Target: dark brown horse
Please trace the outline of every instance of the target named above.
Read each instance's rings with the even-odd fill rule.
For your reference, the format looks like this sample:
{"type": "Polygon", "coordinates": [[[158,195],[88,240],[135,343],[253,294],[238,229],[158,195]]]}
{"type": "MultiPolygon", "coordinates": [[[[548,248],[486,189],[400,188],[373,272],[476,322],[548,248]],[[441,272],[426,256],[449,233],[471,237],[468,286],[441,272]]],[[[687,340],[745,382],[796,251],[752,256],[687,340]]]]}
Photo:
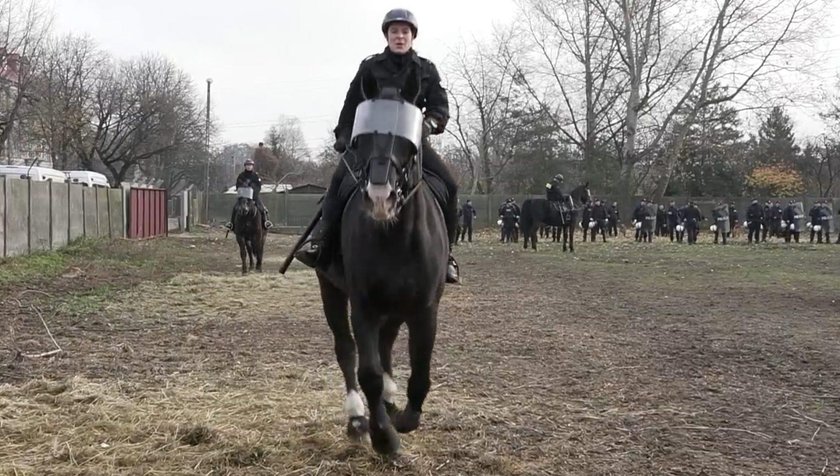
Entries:
{"type": "Polygon", "coordinates": [[[263,254],[266,235],[266,231],[263,226],[261,215],[253,198],[253,190],[249,187],[240,187],[237,191],[237,201],[234,207],[234,216],[233,229],[239,246],[242,265],[242,275],[254,269],[258,272],[262,271],[263,254]],[[246,252],[250,264],[246,267],[246,252]]]}
{"type": "Polygon", "coordinates": [[[563,244],[563,251],[569,250],[574,253],[574,232],[577,225],[578,210],[591,201],[591,194],[588,183],[579,186],[572,191],[569,196],[571,203],[563,203],[560,210],[555,210],[554,205],[544,198],[526,199],[523,203],[520,224],[524,240],[523,249],[527,249],[530,241],[532,249],[536,250],[538,231],[541,225],[546,225],[558,228],[558,234],[562,232],[563,244]]]}
{"type": "MultiPolygon", "coordinates": [[[[325,269],[317,269],[325,315],[334,337],[336,357],[344,377],[347,394],[344,407],[348,418],[347,431],[351,438],[359,439],[369,432],[373,448],[380,454],[395,454],[401,445],[397,432],[409,432],[419,427],[423,403],[430,388],[431,359],[436,336],[438,306],[443,293],[448,253],[448,243],[443,213],[429,185],[435,178],[421,175],[422,112],[413,105],[389,94],[379,95],[374,82],[363,79],[365,98],[378,97],[364,102],[357,108],[352,141],[345,158],[356,165],[358,172],[353,193],[343,212],[340,228],[340,255],[325,269]],[[397,389],[392,376],[392,348],[403,323],[408,327],[411,374],[408,380],[406,408],[399,411],[393,402],[397,389]],[[359,387],[366,397],[370,415],[368,421],[359,387]]],[[[419,79],[407,85],[401,97],[415,97],[419,92],[419,79]]]]}

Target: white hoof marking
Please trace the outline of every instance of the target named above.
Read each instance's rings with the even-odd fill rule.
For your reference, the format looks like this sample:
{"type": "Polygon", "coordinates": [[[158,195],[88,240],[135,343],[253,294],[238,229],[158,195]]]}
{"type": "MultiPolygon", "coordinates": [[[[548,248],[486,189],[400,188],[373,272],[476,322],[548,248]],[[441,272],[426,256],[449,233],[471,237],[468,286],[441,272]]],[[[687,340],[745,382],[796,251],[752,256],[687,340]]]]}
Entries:
{"type": "Polygon", "coordinates": [[[365,414],[365,410],[364,403],[359,393],[355,389],[347,393],[344,408],[348,418],[359,417],[363,417],[365,414]]]}
{"type": "Polygon", "coordinates": [[[398,389],[396,384],[388,373],[383,373],[383,400],[389,403],[394,403],[394,399],[398,389]]]}

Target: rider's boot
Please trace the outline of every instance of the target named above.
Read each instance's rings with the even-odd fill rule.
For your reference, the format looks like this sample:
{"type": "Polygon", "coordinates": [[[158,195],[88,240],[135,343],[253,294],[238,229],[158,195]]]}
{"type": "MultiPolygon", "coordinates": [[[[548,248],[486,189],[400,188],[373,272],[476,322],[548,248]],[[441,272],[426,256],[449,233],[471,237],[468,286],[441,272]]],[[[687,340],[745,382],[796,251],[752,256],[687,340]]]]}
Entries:
{"type": "Polygon", "coordinates": [[[314,268],[322,261],[321,257],[325,254],[326,244],[326,237],[328,236],[329,226],[324,218],[321,218],[312,231],[308,239],[310,245],[309,248],[300,249],[295,254],[296,259],[307,266],[314,268]]]}
{"type": "Polygon", "coordinates": [[[313,229],[308,239],[309,247],[298,250],[294,257],[304,264],[313,268],[319,265],[327,265],[330,254],[330,248],[333,230],[340,222],[345,200],[349,199],[349,194],[340,194],[341,185],[347,173],[346,167],[339,165],[335,170],[321,207],[322,215],[320,219],[313,229]]]}

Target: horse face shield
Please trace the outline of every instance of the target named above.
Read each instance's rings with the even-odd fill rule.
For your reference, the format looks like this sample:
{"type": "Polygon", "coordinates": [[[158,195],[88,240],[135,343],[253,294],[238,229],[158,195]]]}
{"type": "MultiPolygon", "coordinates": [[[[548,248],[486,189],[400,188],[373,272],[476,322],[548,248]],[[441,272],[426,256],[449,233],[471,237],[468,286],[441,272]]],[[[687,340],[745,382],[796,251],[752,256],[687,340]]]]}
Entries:
{"type": "Polygon", "coordinates": [[[392,221],[396,219],[405,198],[404,193],[410,182],[409,172],[414,164],[413,160],[421,146],[423,117],[421,111],[412,104],[397,99],[375,99],[365,101],[357,107],[352,137],[370,146],[370,155],[367,162],[366,179],[362,188],[366,202],[370,205],[370,212],[374,219],[381,221],[392,221]]]}

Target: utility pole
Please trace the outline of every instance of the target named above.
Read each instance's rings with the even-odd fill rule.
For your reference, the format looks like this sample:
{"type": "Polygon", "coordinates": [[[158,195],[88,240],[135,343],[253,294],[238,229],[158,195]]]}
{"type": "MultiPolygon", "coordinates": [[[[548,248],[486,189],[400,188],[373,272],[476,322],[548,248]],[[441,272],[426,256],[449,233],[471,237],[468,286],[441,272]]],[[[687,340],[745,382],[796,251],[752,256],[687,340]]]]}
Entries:
{"type": "Polygon", "coordinates": [[[207,84],[206,110],[205,129],[205,148],[207,156],[205,194],[205,221],[209,223],[210,220],[209,215],[209,203],[210,181],[210,165],[211,161],[210,144],[210,99],[212,78],[207,78],[206,82],[207,84]]]}

